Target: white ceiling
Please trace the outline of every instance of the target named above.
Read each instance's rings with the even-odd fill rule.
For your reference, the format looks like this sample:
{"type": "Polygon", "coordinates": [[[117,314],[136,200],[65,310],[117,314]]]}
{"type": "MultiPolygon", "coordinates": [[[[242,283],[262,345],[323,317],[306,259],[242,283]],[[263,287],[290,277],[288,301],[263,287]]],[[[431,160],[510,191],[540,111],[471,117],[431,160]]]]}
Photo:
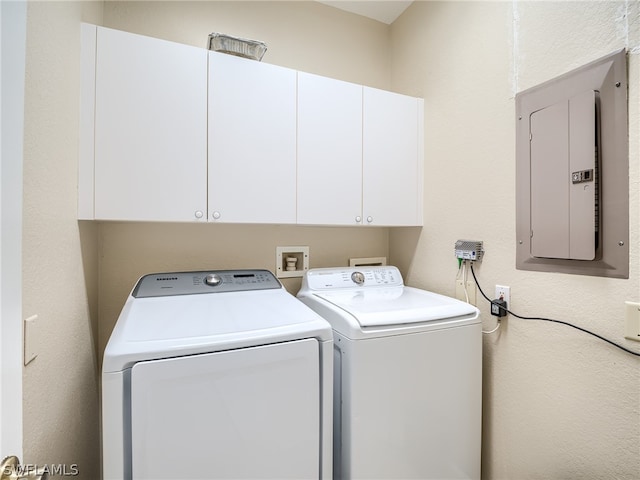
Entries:
{"type": "Polygon", "coordinates": [[[390,24],[397,19],[413,1],[395,0],[364,0],[356,1],[338,0],[330,1],[316,0],[322,3],[337,8],[380,21],[386,24],[390,24]]]}

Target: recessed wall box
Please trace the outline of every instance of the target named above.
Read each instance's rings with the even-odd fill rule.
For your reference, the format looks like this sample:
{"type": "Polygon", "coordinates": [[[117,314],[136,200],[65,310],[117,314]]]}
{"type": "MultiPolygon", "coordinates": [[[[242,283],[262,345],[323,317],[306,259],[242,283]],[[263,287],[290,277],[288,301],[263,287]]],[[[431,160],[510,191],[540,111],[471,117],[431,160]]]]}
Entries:
{"type": "Polygon", "coordinates": [[[281,278],[302,277],[309,268],[309,246],[294,246],[284,247],[278,246],[276,249],[276,277],[281,278]]]}
{"type": "Polygon", "coordinates": [[[349,258],[349,267],[366,266],[387,266],[387,257],[367,257],[365,258],[349,258]]]}
{"type": "Polygon", "coordinates": [[[628,278],[628,141],[626,52],[621,50],[561,76],[516,95],[516,265],[518,269],[628,278]]]}

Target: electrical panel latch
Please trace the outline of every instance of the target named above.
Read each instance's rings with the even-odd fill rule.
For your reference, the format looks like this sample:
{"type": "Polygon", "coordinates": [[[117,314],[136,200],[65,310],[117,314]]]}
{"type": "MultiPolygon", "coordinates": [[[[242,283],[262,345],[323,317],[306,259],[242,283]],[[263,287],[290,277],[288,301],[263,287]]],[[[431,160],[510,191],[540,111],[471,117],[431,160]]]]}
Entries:
{"type": "Polygon", "coordinates": [[[594,169],[586,169],[588,170],[577,171],[572,173],[572,183],[574,184],[594,181],[594,169]]]}

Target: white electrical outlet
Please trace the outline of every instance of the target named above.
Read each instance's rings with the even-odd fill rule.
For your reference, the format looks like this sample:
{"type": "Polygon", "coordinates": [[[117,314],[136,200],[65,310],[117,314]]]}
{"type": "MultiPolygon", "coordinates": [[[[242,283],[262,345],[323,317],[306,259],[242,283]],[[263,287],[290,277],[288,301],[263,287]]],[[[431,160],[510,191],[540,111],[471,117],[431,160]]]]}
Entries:
{"type": "Polygon", "coordinates": [[[625,338],[636,341],[640,341],[640,303],[630,302],[625,302],[626,306],[626,311],[625,315],[626,319],[625,338]]]}
{"type": "Polygon", "coordinates": [[[507,302],[507,308],[509,309],[511,308],[510,295],[510,286],[496,285],[495,288],[495,294],[494,299],[502,299],[507,302]]]}

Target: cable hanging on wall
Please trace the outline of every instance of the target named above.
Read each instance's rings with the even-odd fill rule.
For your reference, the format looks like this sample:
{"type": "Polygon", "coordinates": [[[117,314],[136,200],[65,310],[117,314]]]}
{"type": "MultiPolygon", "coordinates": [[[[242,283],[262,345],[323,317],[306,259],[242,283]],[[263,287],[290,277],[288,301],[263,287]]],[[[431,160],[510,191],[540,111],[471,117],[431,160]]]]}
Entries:
{"type": "Polygon", "coordinates": [[[532,317],[519,315],[497,304],[493,301],[485,294],[480,285],[476,276],[473,266],[473,261],[470,265],[471,272],[477,287],[483,297],[494,307],[501,309],[505,312],[517,318],[524,320],[531,320],[544,321],[561,324],[571,327],[591,335],[616,347],[634,356],[640,356],[640,352],[636,352],[600,335],[578,326],[568,322],[560,320],[542,317],[532,317]]]}
{"type": "MultiPolygon", "coordinates": [[[[458,258],[458,271],[456,277],[456,282],[461,280],[466,303],[471,303],[468,292],[467,287],[468,267],[469,263],[461,258],[458,258]]],[[[486,331],[482,329],[482,333],[486,335],[495,333],[499,329],[501,325],[500,319],[498,319],[496,326],[491,330],[486,331]]]]}

